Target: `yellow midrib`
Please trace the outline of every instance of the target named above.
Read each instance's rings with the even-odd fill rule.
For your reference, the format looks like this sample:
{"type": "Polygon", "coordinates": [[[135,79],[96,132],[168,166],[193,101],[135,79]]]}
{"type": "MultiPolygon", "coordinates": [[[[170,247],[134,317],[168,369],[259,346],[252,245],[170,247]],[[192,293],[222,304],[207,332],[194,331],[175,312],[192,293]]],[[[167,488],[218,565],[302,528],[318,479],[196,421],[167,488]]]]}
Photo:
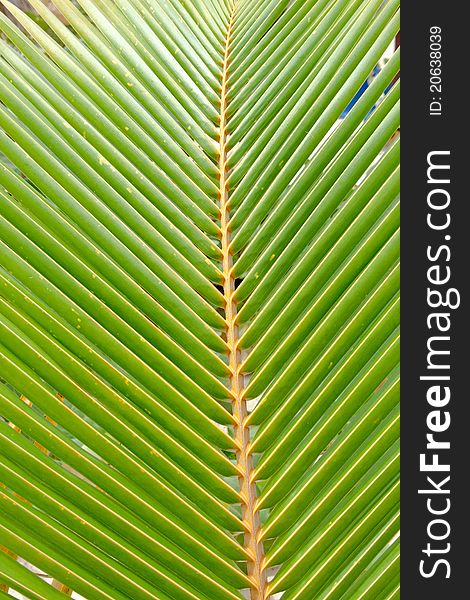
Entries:
{"type": "Polygon", "coordinates": [[[245,528],[244,545],[249,554],[248,565],[248,575],[252,583],[251,600],[265,600],[267,582],[264,567],[264,554],[263,543],[259,541],[260,524],[259,513],[256,508],[257,500],[256,483],[251,481],[253,470],[253,459],[249,451],[250,439],[250,429],[244,425],[247,414],[246,400],[242,396],[244,385],[243,377],[240,373],[241,355],[238,345],[239,335],[237,323],[237,305],[234,299],[235,281],[232,271],[233,259],[230,249],[230,218],[229,195],[227,180],[227,117],[228,95],[228,75],[231,37],[235,11],[235,6],[231,12],[226,39],[222,76],[220,106],[220,148],[219,163],[220,181],[221,243],[223,262],[224,290],[227,341],[231,371],[232,410],[235,421],[234,429],[237,446],[237,464],[239,471],[240,494],[242,501],[242,517],[245,528]]]}

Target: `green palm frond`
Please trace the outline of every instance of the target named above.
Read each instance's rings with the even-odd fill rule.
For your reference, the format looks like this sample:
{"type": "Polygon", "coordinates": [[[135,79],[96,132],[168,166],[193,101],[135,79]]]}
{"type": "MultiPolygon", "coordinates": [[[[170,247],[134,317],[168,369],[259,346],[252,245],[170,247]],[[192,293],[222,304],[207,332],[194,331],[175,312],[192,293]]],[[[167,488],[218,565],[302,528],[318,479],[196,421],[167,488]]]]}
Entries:
{"type": "Polygon", "coordinates": [[[76,593],[90,600],[369,599],[398,598],[399,274],[399,148],[399,48],[383,59],[400,28],[397,0],[55,0],[53,7],[31,0],[37,19],[1,0],[19,26],[0,13],[0,343],[0,594],[11,589],[33,599],[56,599],[76,593]]]}

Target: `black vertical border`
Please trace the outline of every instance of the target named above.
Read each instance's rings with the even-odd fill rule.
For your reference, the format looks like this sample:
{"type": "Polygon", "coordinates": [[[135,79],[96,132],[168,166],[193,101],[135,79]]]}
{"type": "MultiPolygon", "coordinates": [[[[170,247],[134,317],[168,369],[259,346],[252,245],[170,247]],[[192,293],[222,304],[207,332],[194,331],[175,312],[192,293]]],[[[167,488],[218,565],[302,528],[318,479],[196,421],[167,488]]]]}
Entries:
{"type": "Polygon", "coordinates": [[[467,376],[470,372],[470,337],[468,296],[470,273],[470,178],[469,82],[470,68],[470,28],[462,3],[429,0],[425,2],[405,2],[402,6],[401,42],[402,56],[402,102],[401,106],[402,178],[402,353],[401,424],[402,472],[401,596],[404,600],[425,599],[459,600],[470,596],[468,585],[470,577],[470,403],[467,376]],[[433,577],[426,579],[419,574],[419,563],[425,556],[422,551],[428,541],[427,526],[431,518],[426,508],[426,496],[418,495],[418,489],[426,485],[426,476],[419,470],[419,455],[426,450],[426,416],[430,409],[426,401],[427,384],[419,380],[426,367],[426,342],[430,333],[426,326],[427,306],[427,245],[440,245],[443,233],[432,232],[426,225],[428,185],[426,179],[427,153],[434,150],[451,150],[451,218],[450,235],[452,286],[460,289],[461,307],[451,312],[451,400],[449,406],[452,426],[441,438],[451,440],[451,449],[447,451],[451,466],[450,493],[451,507],[447,516],[452,531],[447,541],[451,544],[449,555],[440,555],[448,559],[451,567],[450,579],[445,579],[445,569],[441,566],[433,577]],[[442,30],[442,116],[430,116],[428,108],[432,95],[429,89],[429,34],[431,26],[439,26],[442,30]]]}

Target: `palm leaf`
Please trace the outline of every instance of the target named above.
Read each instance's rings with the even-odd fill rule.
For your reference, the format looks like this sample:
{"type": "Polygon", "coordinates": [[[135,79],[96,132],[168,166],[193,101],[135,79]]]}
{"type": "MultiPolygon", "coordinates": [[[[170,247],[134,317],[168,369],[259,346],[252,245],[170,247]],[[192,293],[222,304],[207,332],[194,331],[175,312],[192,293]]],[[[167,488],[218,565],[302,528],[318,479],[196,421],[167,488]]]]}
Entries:
{"type": "Polygon", "coordinates": [[[398,222],[399,49],[383,60],[400,27],[397,0],[77,0],[53,0],[54,11],[39,0],[29,0],[42,23],[5,0],[0,1],[20,26],[0,14],[0,283],[0,543],[0,580],[3,593],[11,589],[29,598],[61,598],[74,592],[88,599],[295,599],[390,599],[398,596],[398,222]]]}

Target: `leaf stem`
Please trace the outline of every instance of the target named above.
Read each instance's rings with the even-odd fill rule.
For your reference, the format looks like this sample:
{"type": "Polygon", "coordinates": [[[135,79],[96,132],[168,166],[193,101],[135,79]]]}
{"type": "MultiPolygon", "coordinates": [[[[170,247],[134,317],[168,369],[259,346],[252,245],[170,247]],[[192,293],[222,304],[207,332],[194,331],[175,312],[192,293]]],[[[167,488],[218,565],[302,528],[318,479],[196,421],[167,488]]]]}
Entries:
{"type": "Polygon", "coordinates": [[[242,518],[245,526],[244,543],[249,555],[247,570],[252,583],[250,594],[251,600],[265,600],[267,580],[264,565],[264,552],[263,543],[259,541],[260,523],[259,512],[257,508],[257,496],[256,483],[252,481],[253,467],[253,459],[250,449],[250,429],[245,424],[247,413],[246,401],[243,397],[244,377],[240,371],[241,363],[241,353],[238,346],[239,336],[237,321],[237,304],[234,298],[235,280],[233,273],[233,258],[231,250],[229,191],[227,181],[227,145],[228,139],[227,122],[229,65],[230,61],[230,47],[236,4],[232,9],[227,30],[222,74],[220,108],[220,141],[219,168],[221,228],[221,246],[223,258],[224,292],[227,341],[231,371],[230,382],[233,395],[232,410],[236,420],[234,430],[237,447],[237,465],[239,472],[240,495],[242,500],[242,518]]]}

